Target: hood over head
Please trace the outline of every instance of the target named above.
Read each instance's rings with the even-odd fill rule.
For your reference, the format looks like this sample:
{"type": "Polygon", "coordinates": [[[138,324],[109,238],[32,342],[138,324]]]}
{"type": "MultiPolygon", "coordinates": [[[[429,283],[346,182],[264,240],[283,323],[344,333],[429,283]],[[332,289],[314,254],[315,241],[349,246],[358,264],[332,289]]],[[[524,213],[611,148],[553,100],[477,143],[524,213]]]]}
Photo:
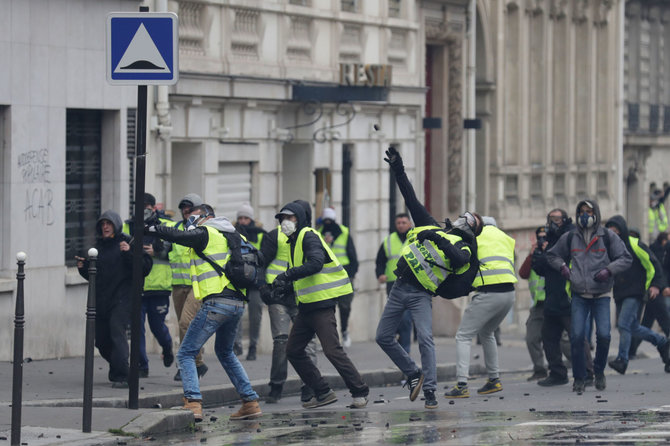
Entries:
{"type": "Polygon", "coordinates": [[[629,230],[626,221],[624,217],[620,215],[615,215],[608,220],[605,225],[607,228],[614,227],[619,231],[619,236],[625,244],[627,248],[631,251],[629,236],[629,230]]]}
{"type": "Polygon", "coordinates": [[[218,230],[218,231],[223,232],[231,233],[235,232],[235,228],[231,222],[226,217],[220,216],[222,217],[215,217],[210,219],[206,221],[201,225],[208,226],[218,230]]]}
{"type": "Polygon", "coordinates": [[[274,218],[278,218],[283,212],[287,210],[296,216],[297,220],[296,229],[296,234],[303,228],[309,226],[305,213],[304,207],[294,201],[287,204],[282,207],[280,211],[274,218]]]}
{"type": "Polygon", "coordinates": [[[585,204],[593,209],[595,221],[591,229],[595,230],[601,223],[601,215],[599,206],[597,201],[590,199],[581,200],[577,205],[575,215],[576,217],[576,224],[580,229],[584,229],[580,222],[579,223],[580,208],[585,204]]]}
{"type": "Polygon", "coordinates": [[[112,210],[107,210],[101,214],[96,223],[96,236],[101,237],[102,235],[101,228],[101,224],[102,220],[106,220],[111,221],[114,227],[114,231],[115,235],[121,233],[123,224],[121,218],[119,214],[112,210]]]}
{"type": "Polygon", "coordinates": [[[303,207],[303,209],[305,213],[306,222],[307,226],[312,226],[312,213],[311,206],[308,201],[302,200],[294,200],[294,203],[296,203],[303,207]]]}

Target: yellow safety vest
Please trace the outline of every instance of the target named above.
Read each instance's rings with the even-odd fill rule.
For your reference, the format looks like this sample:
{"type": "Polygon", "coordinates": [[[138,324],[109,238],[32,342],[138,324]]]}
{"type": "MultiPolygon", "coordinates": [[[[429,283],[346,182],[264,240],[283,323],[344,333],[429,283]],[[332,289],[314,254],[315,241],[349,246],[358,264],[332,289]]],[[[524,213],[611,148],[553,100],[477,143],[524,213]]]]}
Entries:
{"type": "MultiPolygon", "coordinates": [[[[190,269],[190,248],[174,243],[173,244],[168,256],[172,273],[172,286],[191,286],[190,269]]],[[[176,223],[174,227],[182,230],[186,230],[183,221],[176,223]]]]}
{"type": "Polygon", "coordinates": [[[299,232],[294,251],[289,257],[290,267],[301,266],[304,262],[304,255],[302,247],[304,237],[307,232],[312,232],[318,236],[330,260],[325,264],[320,272],[298,280],[293,283],[297,302],[305,304],[331,299],[353,293],[353,289],[347,273],[334,254],[318,232],[312,228],[306,227],[299,232]]]}
{"type": "Polygon", "coordinates": [[[652,234],[657,227],[659,232],[662,232],[668,230],[668,217],[664,206],[662,203],[656,208],[649,208],[648,213],[648,223],[649,233],[652,234]]]}
{"type": "Polygon", "coordinates": [[[655,269],[650,259],[649,255],[646,251],[639,247],[639,239],[631,236],[629,236],[630,243],[633,250],[636,255],[640,261],[646,272],[645,290],[649,289],[650,286],[655,274],[655,269]]]}
{"type": "MultiPolygon", "coordinates": [[[[347,244],[349,237],[349,228],[343,225],[339,225],[341,232],[339,236],[331,243],[332,251],[343,266],[350,264],[350,260],[347,255],[346,250],[347,244]]],[[[319,228],[319,232],[323,235],[323,227],[319,228]]]]}
{"type": "Polygon", "coordinates": [[[531,269],[528,281],[529,281],[529,290],[531,294],[534,304],[544,301],[546,297],[545,286],[545,280],[544,276],[538,275],[535,271],[531,269]]]}
{"type": "Polygon", "coordinates": [[[503,283],[517,283],[514,265],[514,254],[515,240],[496,227],[489,225],[483,227],[481,234],[477,237],[478,257],[480,264],[480,274],[477,274],[473,282],[473,287],[477,288],[482,286],[503,283]]]}
{"type": "Polygon", "coordinates": [[[385,274],[388,282],[393,282],[397,278],[394,272],[397,266],[397,263],[405,243],[401,240],[399,235],[397,232],[393,232],[386,237],[382,243],[387,259],[385,270],[385,274]]]}
{"type": "Polygon", "coordinates": [[[253,242],[249,240],[247,241],[253,246],[254,246],[259,252],[261,248],[261,244],[264,234],[265,233],[258,233],[258,237],[256,242],[253,242]]]}
{"type": "MultiPolygon", "coordinates": [[[[157,257],[152,257],[153,266],[150,272],[144,279],[143,291],[170,291],[172,284],[172,271],[168,260],[160,259],[157,257]]],[[[167,226],[174,226],[175,222],[167,219],[159,218],[160,224],[167,226]]],[[[123,232],[130,234],[129,224],[126,221],[123,226],[123,232]]]]}
{"type": "MultiPolygon", "coordinates": [[[[190,266],[190,270],[191,280],[195,298],[201,300],[210,295],[215,294],[219,294],[227,287],[233,290],[237,290],[231,285],[229,280],[225,274],[220,274],[212,267],[208,261],[198,256],[194,249],[189,248],[190,266]]],[[[230,258],[228,254],[228,247],[227,238],[216,229],[212,227],[204,225],[203,227],[208,231],[208,244],[202,252],[223,269],[230,258]]],[[[246,290],[241,290],[246,296],[246,290]]]]}
{"type": "Polygon", "coordinates": [[[281,231],[281,227],[277,226],[277,248],[275,257],[266,269],[266,275],[265,277],[266,283],[271,284],[278,275],[284,272],[288,269],[290,258],[290,246],[288,242],[288,237],[281,231]]]}
{"type": "MultiPolygon", "coordinates": [[[[401,255],[405,260],[413,273],[422,286],[427,290],[434,293],[440,285],[451,274],[461,274],[467,271],[469,267],[469,262],[466,262],[462,267],[455,271],[451,267],[450,259],[446,257],[443,251],[439,249],[435,243],[429,240],[424,240],[423,245],[416,240],[417,234],[424,230],[438,229],[437,234],[455,244],[463,239],[454,234],[444,232],[439,226],[424,226],[414,228],[410,230],[407,237],[406,244],[401,251],[401,255]]],[[[469,247],[465,247],[461,249],[471,252],[469,247]]]]}

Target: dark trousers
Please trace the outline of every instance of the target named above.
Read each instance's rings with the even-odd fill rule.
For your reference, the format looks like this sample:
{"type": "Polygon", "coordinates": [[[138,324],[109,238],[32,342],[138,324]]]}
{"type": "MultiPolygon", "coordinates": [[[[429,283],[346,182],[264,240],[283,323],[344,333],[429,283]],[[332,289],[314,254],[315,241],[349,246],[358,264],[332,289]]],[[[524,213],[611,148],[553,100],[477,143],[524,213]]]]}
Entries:
{"type": "Polygon", "coordinates": [[[146,349],[146,332],[144,320],[148,318],[149,327],[164,352],[172,350],[172,339],[168,328],[164,322],[169,310],[169,303],[170,291],[163,295],[155,295],[143,296],[142,300],[141,315],[141,321],[140,354],[140,361],[139,368],[142,370],[149,370],[149,364],[146,349]]]}
{"type": "MultiPolygon", "coordinates": [[[[567,368],[562,359],[562,354],[566,354],[570,361],[570,349],[561,349],[561,339],[564,331],[570,334],[571,318],[568,314],[563,316],[545,314],[542,329],[542,343],[550,375],[563,379],[567,378],[567,368]]],[[[587,373],[593,375],[593,361],[589,345],[585,340],[585,354],[587,373]]]]}
{"type": "MultiPolygon", "coordinates": [[[[652,326],[654,321],[657,321],[659,325],[666,337],[670,334],[670,315],[667,308],[664,296],[660,295],[654,299],[647,302],[644,309],[644,313],[640,325],[649,328],[652,326]]],[[[637,349],[642,341],[642,339],[637,337],[633,337],[629,352],[629,358],[636,355],[637,349]]]]}
{"type": "Polygon", "coordinates": [[[330,387],[314,364],[309,358],[305,350],[315,334],[319,339],[326,357],[336,369],[349,389],[353,397],[368,396],[369,388],[363,381],[359,373],[344,351],[339,341],[334,307],[315,310],[308,313],[299,312],[295,319],[287,342],[286,351],[288,359],[304,383],[312,389],[316,395],[322,395],[330,390],[330,387]]]}
{"type": "Polygon", "coordinates": [[[340,314],[340,324],[341,332],[343,333],[348,331],[348,326],[349,318],[351,311],[352,303],[354,295],[353,293],[343,296],[338,299],[338,306],[340,314]]]}
{"type": "Polygon", "coordinates": [[[109,370],[108,377],[110,381],[127,381],[129,369],[129,350],[126,332],[126,328],[130,321],[130,312],[129,303],[124,302],[115,305],[107,311],[102,314],[96,314],[95,341],[95,345],[98,349],[100,354],[109,364],[109,370]]]}

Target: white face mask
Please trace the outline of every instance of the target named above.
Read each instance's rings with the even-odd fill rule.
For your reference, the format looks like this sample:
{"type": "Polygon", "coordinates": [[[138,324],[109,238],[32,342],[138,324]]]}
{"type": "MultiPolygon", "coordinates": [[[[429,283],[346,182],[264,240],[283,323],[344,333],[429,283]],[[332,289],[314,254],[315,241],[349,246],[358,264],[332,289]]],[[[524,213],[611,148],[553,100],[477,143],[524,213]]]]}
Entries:
{"type": "Polygon", "coordinates": [[[295,222],[288,219],[286,219],[282,221],[281,226],[281,231],[287,236],[289,236],[293,234],[296,230],[296,224],[295,222]]]}

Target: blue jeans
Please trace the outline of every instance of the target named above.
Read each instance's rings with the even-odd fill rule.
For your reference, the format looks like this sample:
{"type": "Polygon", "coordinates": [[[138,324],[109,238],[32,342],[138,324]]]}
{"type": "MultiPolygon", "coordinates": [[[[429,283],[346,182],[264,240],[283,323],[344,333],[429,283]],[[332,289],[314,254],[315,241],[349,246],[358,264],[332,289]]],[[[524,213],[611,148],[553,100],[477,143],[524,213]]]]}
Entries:
{"type": "Polygon", "coordinates": [[[606,365],[611,336],[610,315],[610,297],[584,298],[573,292],[571,306],[571,350],[573,374],[574,379],[586,379],[586,373],[585,349],[586,323],[590,312],[594,318],[596,329],[596,352],[594,360],[594,371],[596,375],[603,374],[606,365]]]}
{"type": "Polygon", "coordinates": [[[627,362],[629,358],[628,356],[632,337],[640,338],[650,342],[655,346],[662,345],[665,341],[665,337],[653,331],[646,327],[640,325],[639,320],[639,311],[641,304],[640,300],[635,298],[626,298],[621,303],[621,308],[617,324],[620,334],[618,358],[627,362]]]}
{"type": "Polygon", "coordinates": [[[416,328],[423,372],[425,378],[423,386],[425,390],[436,390],[437,386],[436,379],[436,361],[435,350],[432,332],[432,298],[429,293],[401,281],[396,281],[393,285],[377,328],[376,341],[382,349],[403,373],[409,376],[419,369],[413,360],[396,339],[396,334],[403,318],[404,313],[408,310],[416,328]]]}
{"type": "Polygon", "coordinates": [[[144,319],[148,319],[150,329],[161,347],[165,351],[172,351],[172,340],[169,330],[165,324],[165,319],[169,310],[169,302],[170,292],[164,295],[155,295],[142,296],[141,317],[140,356],[139,368],[142,370],[149,370],[149,364],[146,352],[145,327],[144,319]]]}
{"type": "Polygon", "coordinates": [[[212,298],[203,302],[200,309],[188,328],[177,355],[185,398],[200,400],[202,399],[195,362],[195,358],[204,344],[212,335],[216,333],[215,352],[221,364],[241,398],[245,402],[257,400],[258,396],[252,388],[245,370],[233,352],[233,346],[239,322],[244,310],[244,302],[218,298],[212,298]]]}
{"type": "MultiPolygon", "coordinates": [[[[403,314],[401,321],[398,327],[397,333],[398,337],[398,341],[402,348],[408,353],[410,353],[412,338],[413,327],[411,314],[409,310],[406,310],[403,314]]],[[[386,282],[387,295],[389,295],[394,283],[395,282],[386,282]]]]}

